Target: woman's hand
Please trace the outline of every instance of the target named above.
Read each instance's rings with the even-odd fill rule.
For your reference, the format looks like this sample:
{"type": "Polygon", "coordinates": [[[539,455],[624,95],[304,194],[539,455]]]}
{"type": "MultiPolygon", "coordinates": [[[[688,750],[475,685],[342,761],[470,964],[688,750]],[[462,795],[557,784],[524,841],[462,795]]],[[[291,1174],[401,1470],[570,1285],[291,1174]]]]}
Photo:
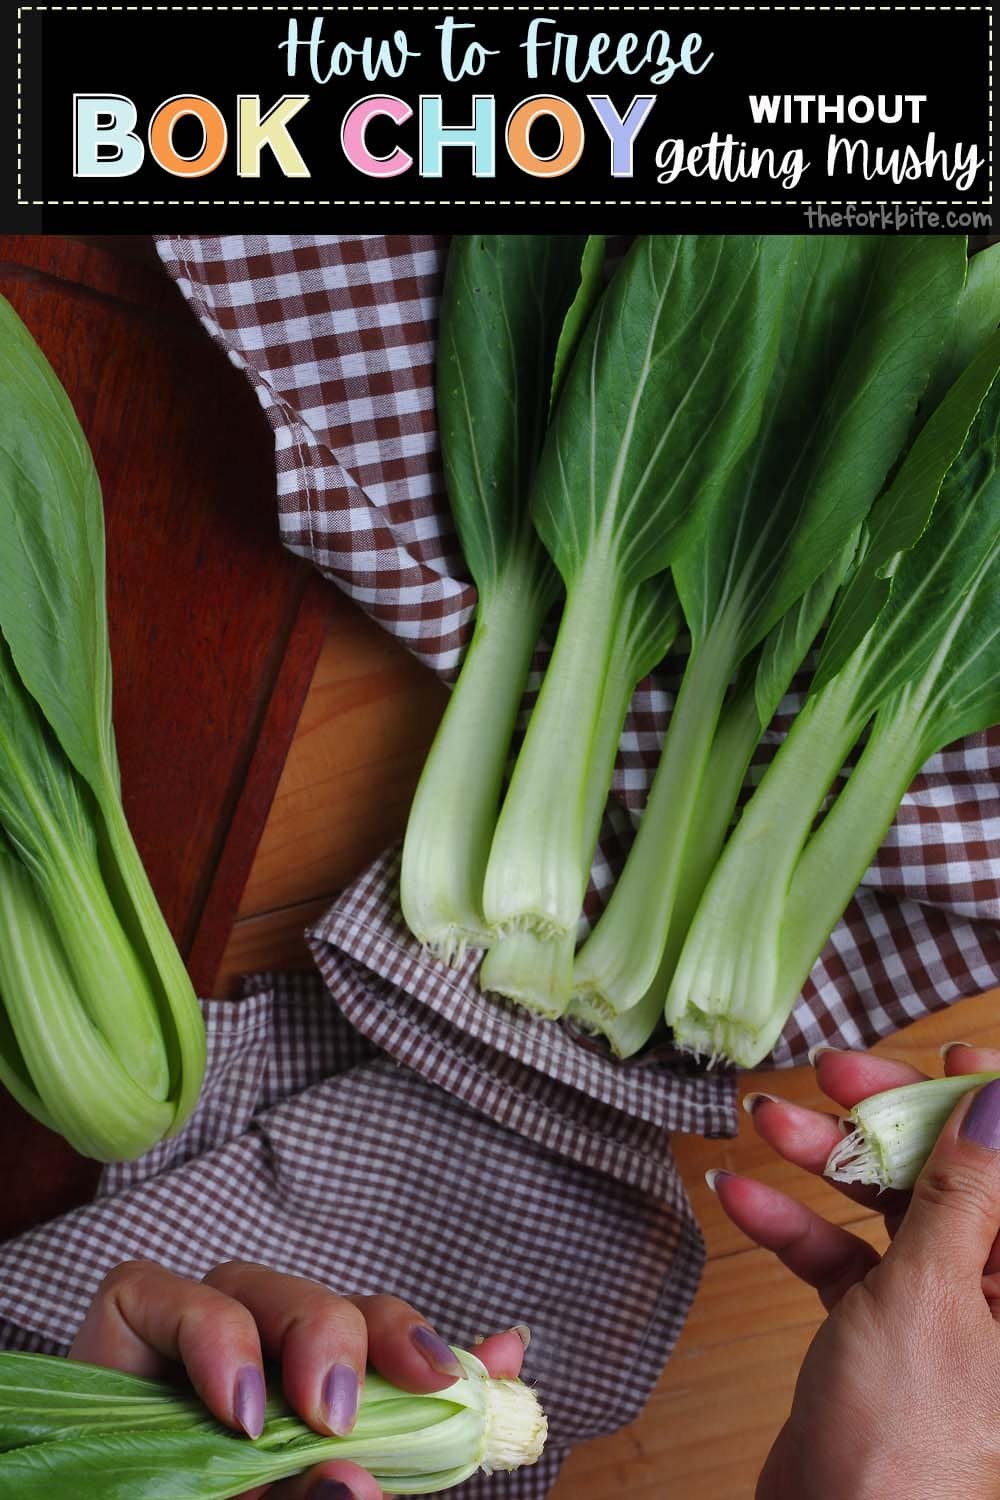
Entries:
{"type": "MultiPolygon", "coordinates": [[[[445,1341],[406,1302],[387,1296],[341,1298],[311,1280],[279,1274],[259,1265],[232,1261],[215,1268],[200,1283],[180,1277],[152,1263],[137,1261],[118,1266],[106,1277],[73,1343],[69,1357],[151,1378],[163,1377],[179,1362],[210,1411],[224,1424],[255,1438],[263,1427],[264,1399],[263,1355],[280,1364],[285,1397],[297,1413],[319,1434],[345,1436],[353,1429],[367,1363],[399,1387],[418,1394],[444,1389],[463,1373],[445,1341]]],[[[381,1492],[372,1477],[353,1463],[332,1460],[296,1479],[246,1493],[245,1500],[268,1494],[269,1500],[379,1500],[381,1492]]],[[[488,1338],[475,1352],[495,1377],[516,1377],[520,1371],[528,1331],[516,1329],[488,1338]]]]}
{"type": "MultiPolygon", "coordinates": [[[[855,1201],[884,1210],[893,1243],[882,1259],[868,1243],[765,1184],[724,1172],[710,1175],[725,1212],[756,1243],[774,1252],[790,1270],[817,1290],[830,1315],[817,1334],[802,1365],[789,1418],[775,1442],[758,1483],[757,1500],[984,1500],[1000,1496],[1000,1227],[1000,1081],[959,1102],[911,1196],[849,1186],[844,1189],[855,1201]]],[[[759,1095],[749,1097],[755,1128],[785,1159],[818,1173],[843,1130],[836,1115],[824,1115],[759,1095]]],[[[845,1110],[873,1092],[917,1081],[923,1076],[906,1065],[864,1054],[825,1050],[816,1061],[822,1090],[845,1110]]],[[[946,1054],[947,1073],[1000,1071],[1000,1053],[955,1045],[946,1054]]]]}

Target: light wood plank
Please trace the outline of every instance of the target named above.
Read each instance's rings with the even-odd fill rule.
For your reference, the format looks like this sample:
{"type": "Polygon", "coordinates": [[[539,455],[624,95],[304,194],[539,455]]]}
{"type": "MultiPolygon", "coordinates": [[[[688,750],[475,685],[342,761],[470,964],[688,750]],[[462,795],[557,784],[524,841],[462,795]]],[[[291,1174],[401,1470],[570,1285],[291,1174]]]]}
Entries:
{"type": "Polygon", "coordinates": [[[335,612],[240,906],[240,918],[291,906],[339,891],[402,832],[413,790],[446,699],[446,690],[394,640],[342,597],[335,612]]]}
{"type": "MultiPolygon", "coordinates": [[[[819,1300],[762,1250],[746,1250],[732,1257],[709,1262],[696,1303],[673,1356],[641,1418],[614,1435],[580,1447],[570,1457],[553,1492],[552,1500],[607,1500],[624,1495],[637,1500],[750,1500],[757,1474],[790,1405],[796,1374],[819,1320],[819,1300]]],[[[868,1215],[851,1226],[872,1243],[883,1244],[881,1221],[868,1215]]]]}

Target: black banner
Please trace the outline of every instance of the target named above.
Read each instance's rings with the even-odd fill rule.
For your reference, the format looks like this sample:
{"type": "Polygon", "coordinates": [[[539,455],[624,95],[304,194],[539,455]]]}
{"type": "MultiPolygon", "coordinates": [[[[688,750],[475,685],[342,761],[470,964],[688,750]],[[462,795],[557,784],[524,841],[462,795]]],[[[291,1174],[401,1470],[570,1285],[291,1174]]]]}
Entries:
{"type": "Polygon", "coordinates": [[[10,56],[15,116],[3,200],[4,229],[123,230],[288,226],[344,230],[432,228],[646,229],[983,231],[992,229],[993,179],[991,6],[540,6],[137,6],[122,8],[42,5],[18,8],[10,56]]]}

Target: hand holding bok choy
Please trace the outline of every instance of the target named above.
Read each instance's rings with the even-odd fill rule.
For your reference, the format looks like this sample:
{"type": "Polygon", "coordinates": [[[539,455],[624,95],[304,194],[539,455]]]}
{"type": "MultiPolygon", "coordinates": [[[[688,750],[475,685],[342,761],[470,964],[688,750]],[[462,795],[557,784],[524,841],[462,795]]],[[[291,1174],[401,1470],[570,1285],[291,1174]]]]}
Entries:
{"type": "MultiPolygon", "coordinates": [[[[800,1500],[803,1495],[992,1495],[996,1488],[996,1384],[992,1374],[1000,1357],[997,1232],[1000,1228],[1000,1082],[993,1081],[953,1109],[912,1195],[852,1187],[850,1199],[884,1211],[893,1243],[881,1259],[871,1243],[762,1182],[724,1172],[708,1174],[725,1213],[755,1243],[776,1254],[793,1274],[817,1289],[829,1314],[805,1357],[789,1416],[765,1464],[756,1493],[763,1500],[800,1500]]],[[[754,1128],[789,1161],[819,1173],[828,1144],[841,1135],[836,1118],[752,1095],[754,1128]]],[[[817,1065],[820,1084],[842,1109],[875,1088],[908,1094],[919,1074],[907,1065],[866,1054],[823,1051],[817,1065]]],[[[1000,1053],[951,1048],[945,1066],[999,1067],[1000,1053]]]]}
{"type": "Polygon", "coordinates": [[[111,714],[111,665],[106,622],[103,512],[99,484],[88,447],[68,398],[31,336],[8,304],[0,299],[0,1079],[25,1109],[62,1134],[83,1154],[108,1161],[135,1157],[183,1124],[197,1100],[204,1066],[204,1033],[200,1010],[139,858],[123,812],[111,714]]]}
{"type": "Polygon", "coordinates": [[[537,1460],[545,1440],[546,1424],[534,1395],[518,1379],[526,1335],[517,1329],[485,1340],[476,1357],[450,1348],[410,1306],[393,1297],[342,1298],[315,1282],[239,1261],[217,1266],[199,1283],[150,1263],[131,1261],[108,1275],[75,1340],[69,1361],[0,1353],[0,1497],[79,1496],[83,1487],[96,1500],[140,1500],[168,1494],[175,1500],[221,1500],[296,1474],[342,1486],[357,1500],[375,1500],[381,1482],[399,1494],[433,1493],[459,1483],[477,1470],[509,1469],[537,1460]],[[166,1374],[182,1359],[191,1385],[159,1385],[135,1375],[166,1374]],[[261,1350],[278,1362],[267,1396],[261,1350]]]}

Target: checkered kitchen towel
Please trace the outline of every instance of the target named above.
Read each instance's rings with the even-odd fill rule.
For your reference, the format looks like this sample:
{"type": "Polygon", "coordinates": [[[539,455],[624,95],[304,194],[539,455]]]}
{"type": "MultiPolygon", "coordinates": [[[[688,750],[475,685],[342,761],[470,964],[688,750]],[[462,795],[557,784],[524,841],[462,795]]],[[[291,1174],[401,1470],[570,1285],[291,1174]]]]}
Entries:
{"type": "MultiPolygon", "coordinates": [[[[473,1480],[461,1493],[531,1500],[546,1494],[567,1445],[619,1425],[639,1409],[676,1338],[701,1271],[702,1245],[669,1151],[669,1131],[732,1132],[733,1084],[661,1049],[623,1066],[565,1026],[540,1025],[479,995],[470,962],[447,972],[411,942],[397,911],[398,851],[389,851],[333,906],[311,937],[332,1004],[322,1004],[317,981],[260,980],[239,1007],[207,1004],[212,1066],[201,1106],[183,1135],[133,1166],[106,1171],[99,1201],[0,1250],[0,1341],[38,1348],[65,1348],[103,1271],[126,1255],[149,1255],[192,1275],[231,1255],[256,1258],[348,1289],[391,1289],[411,1298],[456,1341],[523,1317],[537,1330],[527,1366],[553,1416],[551,1454],[539,1468],[488,1484],[473,1480]]],[[[281,534],[437,672],[449,677],[457,668],[475,604],[449,524],[436,447],[433,388],[435,318],[445,246],[435,237],[267,237],[163,237],[163,260],[207,329],[252,381],[275,432],[281,534]]],[[[1000,981],[1000,734],[990,734],[938,755],[915,784],[875,865],[820,961],[774,1056],[779,1063],[799,1062],[812,1041],[868,1042],[917,1015],[1000,981]]],[[[622,861],[652,773],[680,673],[675,659],[640,686],[632,705],[586,907],[593,921],[622,861]]],[[[793,692],[764,739],[754,774],[771,756],[796,705],[793,692]]]]}
{"type": "MultiPolygon", "coordinates": [[[[412,1301],[448,1337],[461,1344],[524,1319],[534,1328],[525,1371],[544,1399],[553,1436],[540,1464],[511,1476],[477,1477],[453,1492],[458,1500],[543,1500],[570,1445],[630,1420],[658,1376],[697,1285],[703,1252],[663,1135],[651,1128],[643,1145],[597,1113],[586,1124],[610,1154],[617,1130],[621,1140],[609,1174],[579,1165],[572,1153],[546,1148],[456,1101],[371,1045],[327,1002],[318,979],[264,975],[250,982],[240,1005],[208,1001],[209,1068],[200,1106],[183,1132],[136,1163],[106,1169],[97,1201],[0,1248],[0,1345],[56,1354],[67,1349],[104,1271],[122,1260],[143,1254],[183,1274],[198,1275],[225,1259],[250,1259],[348,1291],[392,1291],[412,1301]]],[[[342,986],[362,983],[345,963],[342,986]]]]}

